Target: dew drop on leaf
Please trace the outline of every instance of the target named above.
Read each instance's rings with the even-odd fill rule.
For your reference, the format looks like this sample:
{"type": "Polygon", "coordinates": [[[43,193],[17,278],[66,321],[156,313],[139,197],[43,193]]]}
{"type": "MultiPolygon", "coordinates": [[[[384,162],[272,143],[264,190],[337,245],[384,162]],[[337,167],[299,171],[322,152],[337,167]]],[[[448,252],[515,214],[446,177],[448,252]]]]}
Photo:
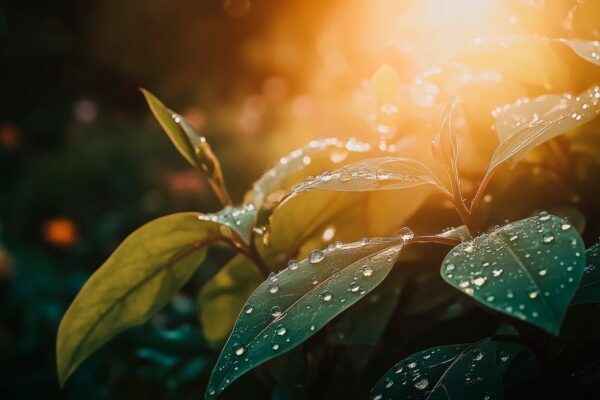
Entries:
{"type": "Polygon", "coordinates": [[[276,284],[273,283],[268,285],[268,292],[272,294],[274,294],[278,292],[279,288],[280,287],[276,284]]]}
{"type": "Polygon", "coordinates": [[[288,268],[291,270],[295,270],[297,269],[299,265],[297,261],[293,259],[288,262],[288,268]]]}
{"type": "Polygon", "coordinates": [[[414,387],[419,390],[423,390],[427,388],[429,384],[428,380],[424,378],[419,380],[414,384],[414,387]]]}
{"type": "Polygon", "coordinates": [[[317,249],[310,251],[308,259],[311,264],[316,264],[322,261],[323,260],[325,256],[323,251],[317,249]]]}
{"type": "Polygon", "coordinates": [[[251,314],[253,312],[254,308],[251,304],[246,304],[244,307],[244,312],[247,314],[251,314]]]}

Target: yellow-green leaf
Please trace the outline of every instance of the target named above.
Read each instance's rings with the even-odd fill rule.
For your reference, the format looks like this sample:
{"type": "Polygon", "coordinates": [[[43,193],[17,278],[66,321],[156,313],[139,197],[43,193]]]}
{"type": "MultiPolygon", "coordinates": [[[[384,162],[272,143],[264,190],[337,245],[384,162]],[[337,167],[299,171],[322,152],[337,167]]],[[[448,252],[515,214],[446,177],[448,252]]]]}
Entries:
{"type": "Polygon", "coordinates": [[[205,339],[212,345],[216,347],[222,345],[231,331],[236,319],[246,300],[263,279],[256,267],[243,255],[239,254],[229,261],[199,292],[198,303],[200,318],[205,339]]]}
{"type": "Polygon", "coordinates": [[[201,264],[205,257],[207,245],[223,238],[223,233],[230,232],[230,227],[219,222],[218,216],[195,213],[179,213],[157,219],[143,226],[128,236],[109,258],[87,281],[66,312],[59,327],[57,337],[57,364],[59,380],[62,385],[79,365],[96,350],[113,337],[125,329],[143,323],[165,305],[201,264]]]}

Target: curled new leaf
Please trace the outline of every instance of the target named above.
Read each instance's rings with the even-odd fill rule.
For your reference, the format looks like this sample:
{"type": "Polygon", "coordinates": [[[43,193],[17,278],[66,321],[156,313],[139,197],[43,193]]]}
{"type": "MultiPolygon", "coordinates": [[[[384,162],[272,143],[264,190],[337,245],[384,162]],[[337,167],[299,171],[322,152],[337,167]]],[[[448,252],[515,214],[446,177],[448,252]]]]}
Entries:
{"type": "Polygon", "coordinates": [[[526,219],[509,224],[477,237],[454,248],[446,257],[442,265],[441,274],[446,282],[488,307],[505,314],[519,318],[554,334],[558,333],[567,308],[576,291],[582,276],[585,261],[583,241],[575,229],[567,221],[542,212],[539,216],[526,219]]]}
{"type": "Polygon", "coordinates": [[[443,112],[439,131],[432,141],[432,148],[434,157],[441,163],[447,166],[447,167],[451,173],[458,177],[458,167],[457,163],[458,151],[458,147],[455,130],[452,118],[458,100],[455,96],[447,104],[443,112]]]}
{"type": "Polygon", "coordinates": [[[398,239],[374,239],[347,244],[339,244],[323,250],[313,250],[308,257],[300,262],[290,261],[288,268],[270,277],[255,290],[241,311],[232,333],[223,349],[208,385],[206,397],[213,398],[223,391],[231,382],[258,365],[293,348],[311,336],[333,318],[367,294],[385,278],[393,266],[403,245],[398,239]]]}
{"type": "Polygon", "coordinates": [[[65,314],[59,327],[57,338],[57,365],[60,382],[64,384],[67,379],[81,363],[97,349],[124,329],[143,323],[164,306],[179,289],[191,276],[205,258],[207,245],[225,237],[231,237],[238,226],[228,217],[225,223],[221,214],[206,215],[195,213],[181,213],[160,218],[143,226],[131,234],[90,278],[82,288],[65,314]]]}
{"type": "Polygon", "coordinates": [[[206,174],[209,181],[215,192],[223,204],[227,204],[231,203],[226,189],[220,164],[216,156],[205,138],[197,133],[193,129],[182,116],[169,109],[157,98],[151,93],[145,89],[141,89],[152,112],[179,152],[193,167],[199,168],[206,174]]]}
{"type": "Polygon", "coordinates": [[[496,112],[496,127],[500,141],[499,145],[493,155],[488,170],[492,170],[510,158],[514,162],[518,162],[532,149],[551,139],[576,128],[596,118],[600,112],[600,87],[595,85],[578,96],[565,95],[561,96],[543,96],[531,101],[519,102],[512,106],[508,106],[496,112]]]}
{"type": "Polygon", "coordinates": [[[412,355],[399,362],[382,377],[372,390],[372,400],[413,399],[499,399],[504,397],[503,375],[517,355],[522,351],[527,351],[524,347],[515,343],[487,339],[477,343],[467,344],[449,345],[431,348],[412,355]]]}
{"type": "Polygon", "coordinates": [[[400,157],[375,157],[350,164],[332,172],[327,171],[313,179],[309,179],[296,187],[293,191],[298,192],[316,189],[326,189],[340,191],[363,191],[400,189],[423,185],[433,185],[445,190],[433,172],[424,164],[416,160],[400,157]]]}

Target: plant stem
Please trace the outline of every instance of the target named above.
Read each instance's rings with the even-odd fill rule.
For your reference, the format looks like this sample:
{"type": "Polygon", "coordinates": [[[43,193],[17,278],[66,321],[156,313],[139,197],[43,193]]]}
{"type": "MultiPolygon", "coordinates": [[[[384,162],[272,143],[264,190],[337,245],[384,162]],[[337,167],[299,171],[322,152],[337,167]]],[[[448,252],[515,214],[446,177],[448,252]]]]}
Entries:
{"type": "Polygon", "coordinates": [[[220,183],[209,177],[208,181],[213,191],[223,206],[228,206],[232,205],[232,202],[225,185],[220,183]]]}
{"type": "Polygon", "coordinates": [[[480,233],[470,212],[467,208],[463,199],[457,174],[450,171],[449,175],[450,175],[452,194],[452,201],[457,212],[462,221],[467,227],[471,236],[476,236],[480,233]]]}
{"type": "Polygon", "coordinates": [[[413,243],[434,243],[455,246],[461,243],[460,239],[450,238],[434,235],[425,235],[423,236],[416,236],[406,242],[406,244],[413,243]]]}
{"type": "Polygon", "coordinates": [[[497,169],[495,166],[494,168],[488,170],[482,181],[479,186],[477,191],[471,203],[469,213],[475,215],[478,210],[486,189],[494,175],[497,169]]]}

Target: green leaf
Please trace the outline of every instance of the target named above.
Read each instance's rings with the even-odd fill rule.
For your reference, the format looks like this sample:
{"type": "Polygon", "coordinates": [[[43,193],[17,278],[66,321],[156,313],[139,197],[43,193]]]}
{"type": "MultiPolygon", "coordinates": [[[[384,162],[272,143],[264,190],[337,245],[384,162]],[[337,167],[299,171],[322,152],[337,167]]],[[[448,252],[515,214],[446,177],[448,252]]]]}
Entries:
{"type": "Polygon", "coordinates": [[[586,264],[580,285],[574,298],[572,304],[596,303],[600,303],[600,243],[598,243],[586,250],[586,264]]]}
{"type": "Polygon", "coordinates": [[[589,62],[594,64],[600,66],[600,42],[595,40],[568,39],[562,38],[558,40],[568,46],[578,55],[582,58],[589,62]]]}
{"type": "Polygon", "coordinates": [[[200,318],[205,339],[213,346],[222,346],[233,328],[236,319],[245,302],[250,295],[263,280],[262,276],[254,265],[244,255],[240,254],[232,259],[208,282],[201,289],[198,296],[198,303],[200,318]]]}
{"type": "Polygon", "coordinates": [[[510,158],[515,163],[522,159],[529,151],[551,139],[574,129],[596,118],[600,111],[600,86],[594,86],[585,91],[578,96],[572,96],[568,94],[561,96],[544,96],[525,102],[520,102],[496,111],[496,128],[500,142],[492,157],[488,170],[492,170],[510,158]]]}
{"type": "Polygon", "coordinates": [[[220,214],[206,215],[195,213],[179,213],[157,219],[143,226],[128,236],[109,258],[86,282],[63,317],[57,333],[57,364],[59,379],[62,385],[80,364],[96,350],[113,337],[127,328],[143,323],[164,306],[179,289],[191,276],[205,258],[207,245],[232,234],[233,227],[222,221],[220,214]]]}
{"type": "Polygon", "coordinates": [[[166,107],[161,101],[148,91],[142,88],[141,90],[152,112],[159,123],[177,149],[184,158],[194,167],[200,168],[207,176],[217,195],[223,204],[230,204],[229,196],[226,189],[220,164],[211,147],[203,136],[199,135],[183,117],[166,107]]]}
{"type": "Polygon", "coordinates": [[[582,276],[585,261],[583,241],[575,229],[566,221],[543,212],[538,216],[511,223],[475,238],[458,246],[449,252],[442,265],[441,274],[443,279],[451,285],[488,307],[505,314],[519,318],[554,334],[558,334],[566,309],[574,295],[582,276]]]}
{"type": "Polygon", "coordinates": [[[417,160],[400,157],[375,157],[353,163],[332,172],[326,171],[313,179],[309,179],[294,188],[294,193],[315,189],[324,189],[340,191],[365,191],[403,189],[421,185],[433,185],[445,190],[432,171],[425,165],[417,160]]]}
{"type": "Polygon", "coordinates": [[[245,201],[254,204],[256,208],[261,208],[263,204],[269,195],[281,189],[288,189],[285,185],[286,181],[293,175],[307,168],[313,161],[313,157],[327,155],[330,161],[335,164],[343,161],[348,157],[348,153],[365,153],[371,149],[370,145],[351,139],[347,141],[343,141],[333,138],[325,138],[327,139],[314,140],[302,148],[293,151],[286,156],[281,158],[277,164],[272,168],[264,173],[260,179],[254,183],[252,190],[246,194],[245,201]]]}
{"type": "Polygon", "coordinates": [[[431,348],[414,354],[399,362],[380,379],[371,392],[373,400],[414,399],[500,399],[504,397],[503,375],[513,360],[521,351],[527,351],[524,347],[515,343],[487,339],[477,343],[469,344],[449,345],[431,348]]]}
{"type": "MultiPolygon", "coordinates": [[[[227,206],[217,213],[211,214],[207,214],[205,218],[223,225],[229,228],[242,240],[244,244],[249,244],[251,239],[252,230],[254,226],[256,218],[256,210],[252,204],[246,204],[238,207],[227,206]]],[[[227,230],[223,230],[223,235],[236,241],[236,237],[227,230]]]]}
{"type": "Polygon", "coordinates": [[[393,266],[402,246],[400,240],[383,238],[334,246],[321,250],[313,250],[308,257],[300,262],[290,262],[288,268],[271,277],[257,288],[248,300],[242,311],[213,371],[206,393],[208,399],[218,395],[233,381],[256,366],[293,348],[311,336],[333,318],[373,289],[385,278],[393,266]]]}

